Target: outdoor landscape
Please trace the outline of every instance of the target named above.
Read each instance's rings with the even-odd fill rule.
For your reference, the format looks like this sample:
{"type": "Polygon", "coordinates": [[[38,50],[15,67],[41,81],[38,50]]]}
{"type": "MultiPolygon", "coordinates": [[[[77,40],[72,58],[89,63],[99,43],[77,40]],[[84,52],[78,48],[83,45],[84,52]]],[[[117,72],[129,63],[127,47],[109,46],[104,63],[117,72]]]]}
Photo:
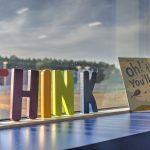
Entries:
{"type": "MultiPolygon", "coordinates": [[[[74,100],[75,111],[80,111],[80,85],[79,80],[80,72],[84,70],[88,70],[89,72],[96,71],[97,73],[97,79],[94,90],[94,97],[95,97],[98,108],[99,109],[109,109],[119,107],[124,107],[128,106],[127,98],[122,79],[120,72],[120,70],[113,65],[103,62],[93,62],[83,61],[63,60],[59,60],[47,58],[43,59],[23,59],[19,58],[16,56],[12,56],[9,58],[5,57],[5,58],[1,57],[0,60],[0,65],[2,69],[4,67],[9,69],[14,68],[19,68],[27,70],[31,69],[35,69],[39,70],[44,69],[57,69],[62,70],[69,69],[74,70],[74,96],[75,102],[74,100]],[[5,61],[6,63],[7,61],[7,66],[3,66],[5,61]]],[[[10,96],[10,76],[5,78],[6,83],[3,82],[4,78],[1,78],[0,93],[0,117],[1,119],[5,118],[9,118],[10,96]]],[[[26,113],[26,102],[27,101],[23,100],[22,111],[22,113],[25,117],[26,113]]],[[[26,86],[27,80],[27,74],[24,74],[24,83],[26,86]]],[[[40,113],[40,106],[39,108],[39,115],[40,113]]],[[[40,104],[40,99],[39,101],[39,106],[40,104]]]]}

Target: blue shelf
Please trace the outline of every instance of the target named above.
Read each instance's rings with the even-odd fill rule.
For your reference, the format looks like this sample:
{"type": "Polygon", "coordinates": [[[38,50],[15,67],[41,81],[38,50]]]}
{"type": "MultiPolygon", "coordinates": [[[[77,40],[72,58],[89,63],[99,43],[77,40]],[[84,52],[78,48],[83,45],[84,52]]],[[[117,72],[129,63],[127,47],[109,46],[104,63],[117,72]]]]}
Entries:
{"type": "Polygon", "coordinates": [[[63,122],[59,123],[51,123],[43,125],[38,125],[34,126],[17,128],[1,130],[0,133],[0,150],[33,150],[31,149],[38,150],[50,150],[65,149],[83,146],[87,145],[106,141],[119,138],[133,135],[150,131],[150,112],[143,112],[141,113],[129,113],[119,114],[108,116],[103,116],[95,118],[70,121],[63,122]]]}

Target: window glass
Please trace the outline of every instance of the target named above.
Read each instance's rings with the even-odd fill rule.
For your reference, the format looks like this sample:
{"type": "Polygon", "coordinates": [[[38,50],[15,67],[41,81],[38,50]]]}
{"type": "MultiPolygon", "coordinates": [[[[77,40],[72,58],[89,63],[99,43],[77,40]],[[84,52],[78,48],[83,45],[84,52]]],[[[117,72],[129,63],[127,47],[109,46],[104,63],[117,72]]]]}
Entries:
{"type": "MultiPolygon", "coordinates": [[[[70,69],[74,70],[74,83],[75,111],[80,111],[80,73],[85,70],[88,70],[91,75],[92,70],[97,72],[97,79],[93,93],[99,109],[106,109],[120,107],[128,107],[128,103],[123,83],[118,61],[118,57],[149,57],[150,53],[149,49],[150,45],[150,0],[77,0],[13,0],[0,0],[0,50],[1,54],[0,59],[0,67],[9,69],[9,76],[0,78],[0,119],[9,118],[10,96],[10,83],[11,73],[10,69],[15,68],[21,68],[25,70],[32,69],[62,69],[60,70],[70,69]]],[[[27,80],[27,70],[24,73],[24,88],[26,88],[27,80]]],[[[26,101],[23,99],[23,115],[26,115],[26,101]]]]}

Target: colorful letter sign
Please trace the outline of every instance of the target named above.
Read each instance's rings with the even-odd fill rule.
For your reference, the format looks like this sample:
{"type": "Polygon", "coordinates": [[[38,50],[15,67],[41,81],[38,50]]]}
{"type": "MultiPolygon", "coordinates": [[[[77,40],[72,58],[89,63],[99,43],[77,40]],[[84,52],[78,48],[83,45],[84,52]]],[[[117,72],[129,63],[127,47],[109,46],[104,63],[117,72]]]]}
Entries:
{"type": "Polygon", "coordinates": [[[120,65],[125,86],[129,103],[130,109],[132,111],[149,110],[150,108],[150,59],[146,58],[119,58],[120,65]]]}
{"type": "Polygon", "coordinates": [[[94,86],[96,82],[96,74],[97,76],[96,72],[92,72],[91,79],[89,79],[89,72],[87,71],[83,71],[85,72],[81,72],[80,75],[80,90],[81,94],[80,92],[81,98],[81,111],[84,113],[89,113],[89,105],[91,105],[93,112],[97,112],[98,111],[95,99],[92,92],[93,92],[94,86]]]}
{"type": "Polygon", "coordinates": [[[52,71],[52,79],[53,85],[52,83],[53,88],[52,93],[53,91],[53,114],[57,116],[60,116],[62,114],[62,110],[64,110],[67,115],[73,115],[74,113],[74,84],[73,75],[73,71],[69,70],[61,71],[56,70],[52,71]]]}
{"type": "Polygon", "coordinates": [[[39,72],[34,70],[29,70],[28,73],[28,89],[27,91],[23,91],[23,70],[21,69],[14,69],[12,70],[11,85],[11,92],[10,115],[10,119],[14,120],[15,121],[19,121],[21,118],[22,101],[22,97],[27,97],[31,99],[28,99],[28,112],[27,116],[31,119],[35,119],[37,117],[38,101],[38,90],[39,72]]]}
{"type": "Polygon", "coordinates": [[[0,77],[7,77],[8,75],[8,70],[6,69],[0,69],[0,77]]]}
{"type": "MultiPolygon", "coordinates": [[[[27,90],[23,90],[23,70],[21,69],[12,69],[11,74],[11,88],[10,111],[10,119],[15,121],[19,121],[21,119],[22,103],[22,99],[23,97],[27,97],[27,102],[28,106],[27,111],[27,117],[31,119],[36,119],[37,117],[38,105],[38,99],[42,100],[41,101],[41,118],[49,118],[52,116],[50,115],[60,116],[64,113],[68,115],[73,115],[74,113],[74,75],[72,70],[66,70],[62,71],[58,70],[42,70],[44,71],[30,70],[28,72],[28,88],[27,90]]],[[[95,99],[93,95],[93,92],[94,86],[96,82],[96,72],[91,72],[91,77],[89,77],[89,73],[88,71],[84,71],[81,75],[81,111],[84,113],[89,113],[89,105],[91,105],[93,112],[98,112],[97,107],[95,99]]],[[[0,71],[0,76],[4,76],[8,75],[6,70],[1,69],[2,73],[0,71]]]]}
{"type": "Polygon", "coordinates": [[[51,98],[51,92],[52,94],[51,89],[51,84],[52,86],[51,77],[51,71],[49,70],[43,70],[41,73],[41,117],[44,118],[50,118],[51,116],[51,101],[52,103],[51,98]]]}

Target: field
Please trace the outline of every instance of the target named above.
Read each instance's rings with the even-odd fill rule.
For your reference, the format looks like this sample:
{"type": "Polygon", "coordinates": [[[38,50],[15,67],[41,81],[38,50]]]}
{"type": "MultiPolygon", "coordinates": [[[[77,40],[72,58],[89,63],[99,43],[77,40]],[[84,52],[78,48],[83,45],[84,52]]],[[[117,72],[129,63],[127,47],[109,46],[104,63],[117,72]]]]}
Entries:
{"type": "MultiPolygon", "coordinates": [[[[112,92],[108,92],[106,93],[104,92],[94,93],[94,96],[96,100],[97,105],[99,109],[112,108],[117,107],[128,106],[128,104],[125,91],[116,91],[112,92]]],[[[10,107],[10,94],[2,93],[4,94],[0,94],[0,109],[3,110],[9,111],[10,107]]],[[[74,99],[75,99],[74,101],[75,111],[80,111],[80,94],[78,93],[79,94],[75,94],[74,99]]],[[[22,112],[22,114],[26,115],[26,102],[27,101],[23,100],[22,109],[23,107],[22,112]]]]}
{"type": "MultiPolygon", "coordinates": [[[[97,106],[100,109],[110,108],[117,107],[121,107],[128,106],[128,103],[125,91],[116,91],[114,92],[106,92],[108,93],[104,92],[94,93],[94,96],[96,100],[97,106]]],[[[80,109],[80,96],[79,94],[75,94],[75,111],[79,111],[80,109]]]]}

